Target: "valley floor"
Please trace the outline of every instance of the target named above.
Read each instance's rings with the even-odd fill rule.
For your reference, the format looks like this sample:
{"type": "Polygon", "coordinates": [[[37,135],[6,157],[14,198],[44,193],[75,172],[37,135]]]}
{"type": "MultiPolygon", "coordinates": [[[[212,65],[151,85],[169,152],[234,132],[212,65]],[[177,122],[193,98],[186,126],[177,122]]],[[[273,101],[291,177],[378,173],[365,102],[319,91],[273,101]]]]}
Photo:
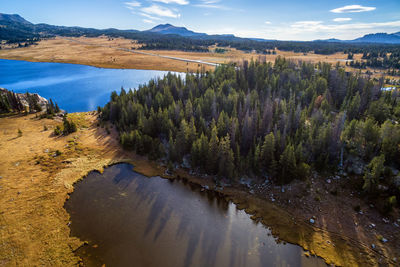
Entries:
{"type": "MultiPolygon", "coordinates": [[[[106,166],[119,162],[130,162],[135,166],[135,170],[148,176],[164,175],[165,169],[156,164],[134,154],[123,151],[118,144],[116,132],[112,129],[109,135],[105,129],[98,126],[95,112],[69,114],[79,125],[79,131],[63,138],[51,135],[55,126],[61,124],[61,120],[36,119],[35,115],[3,117],[0,121],[0,266],[72,266],[78,264],[79,258],[72,252],[82,245],[82,241],[70,236],[69,216],[63,207],[69,193],[73,192],[73,184],[93,170],[101,170],[106,166]],[[18,128],[23,133],[18,135],[18,128]]],[[[240,185],[216,189],[251,214],[253,219],[263,222],[282,241],[298,244],[310,252],[323,258],[329,263],[345,266],[395,266],[400,259],[400,238],[399,229],[389,217],[386,223],[378,213],[349,192],[340,189],[337,196],[328,193],[337,182],[326,183],[324,179],[311,179],[311,187],[307,188],[303,183],[297,182],[283,188],[259,184],[251,187],[240,185]],[[363,215],[354,211],[352,206],[360,204],[363,215]],[[389,241],[384,243],[376,238],[380,234],[389,241]],[[320,196],[318,202],[315,197],[317,188],[320,196]],[[308,222],[314,215],[315,224],[308,222]]],[[[191,182],[215,188],[212,178],[190,176],[185,170],[177,170],[172,179],[178,177],[186,179],[191,182]]]]}
{"type": "MultiPolygon", "coordinates": [[[[11,46],[3,46],[0,52],[0,58],[4,59],[23,60],[35,62],[54,62],[80,64],[108,68],[135,69],[162,70],[162,71],[195,72],[202,69],[209,70],[214,69],[213,65],[189,61],[201,61],[209,63],[220,63],[239,62],[243,60],[259,59],[260,55],[253,53],[247,53],[235,49],[227,48],[227,52],[223,53],[218,53],[210,52],[206,53],[198,52],[190,52],[167,50],[140,50],[141,46],[134,41],[122,38],[110,38],[104,36],[96,38],[78,37],[65,38],[67,37],[58,37],[51,39],[41,40],[38,44],[20,48],[11,46]],[[126,51],[135,48],[137,52],[126,51]],[[188,60],[188,62],[180,59],[188,60]]],[[[299,53],[282,51],[276,50],[277,54],[261,56],[265,61],[273,62],[278,55],[295,61],[318,62],[326,62],[334,65],[338,62],[342,65],[346,64],[347,55],[343,53],[338,53],[330,55],[322,55],[311,53],[299,53]]],[[[384,70],[378,70],[368,69],[375,78],[386,74],[384,70]]],[[[354,60],[360,60],[363,54],[354,54],[354,60]]],[[[346,66],[347,71],[360,71],[346,66]]]]}

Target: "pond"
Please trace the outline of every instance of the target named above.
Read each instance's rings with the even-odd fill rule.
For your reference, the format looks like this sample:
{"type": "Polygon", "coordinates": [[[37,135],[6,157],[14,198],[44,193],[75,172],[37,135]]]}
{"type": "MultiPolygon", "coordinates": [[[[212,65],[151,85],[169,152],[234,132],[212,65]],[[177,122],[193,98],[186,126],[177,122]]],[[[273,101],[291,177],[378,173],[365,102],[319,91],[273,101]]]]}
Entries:
{"type": "Polygon", "coordinates": [[[94,110],[99,106],[104,106],[109,100],[112,91],[120,91],[121,87],[126,89],[133,88],[137,88],[141,84],[145,84],[151,79],[163,76],[169,72],[164,71],[123,69],[107,69],[75,64],[57,63],[29,62],[25,61],[0,59],[0,87],[12,90],[17,93],[36,93],[48,99],[51,98],[57,102],[61,108],[69,112],[81,112],[94,110]]]}
{"type": "Polygon", "coordinates": [[[89,242],[76,251],[86,266],[146,266],[256,266],[326,266],[322,259],[314,257],[306,257],[301,247],[278,241],[264,225],[255,222],[242,210],[238,210],[235,205],[213,192],[180,180],[170,180],[157,177],[148,178],[133,171],[133,167],[128,164],[118,164],[105,169],[104,173],[93,172],[75,185],[75,189],[64,206],[71,216],[71,235],[89,242]]]}

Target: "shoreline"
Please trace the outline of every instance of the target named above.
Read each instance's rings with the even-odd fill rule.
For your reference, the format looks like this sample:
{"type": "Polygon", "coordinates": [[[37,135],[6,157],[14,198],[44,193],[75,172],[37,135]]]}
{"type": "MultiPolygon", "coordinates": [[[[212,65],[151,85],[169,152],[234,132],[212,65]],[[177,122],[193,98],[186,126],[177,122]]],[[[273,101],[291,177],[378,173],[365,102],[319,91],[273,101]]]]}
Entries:
{"type": "Polygon", "coordinates": [[[0,60],[4,60],[21,61],[35,63],[52,63],[65,64],[76,65],[92,67],[100,69],[111,69],[132,70],[138,70],[159,71],[167,71],[173,73],[186,73],[184,72],[178,71],[165,69],[149,68],[133,68],[121,66],[117,66],[110,64],[110,65],[98,63],[99,64],[88,64],[70,61],[56,61],[42,60],[44,61],[34,59],[27,57],[28,58],[20,57],[22,58],[15,57],[5,58],[1,56],[0,55],[0,60]]]}
{"type": "MultiPolygon", "coordinates": [[[[312,53],[298,53],[290,51],[277,51],[277,55],[261,55],[252,53],[248,53],[234,49],[227,49],[227,52],[221,54],[213,52],[196,52],[173,50],[141,50],[132,40],[121,38],[114,38],[110,40],[104,37],[72,37],[68,38],[62,37],[53,37],[55,38],[44,39],[33,45],[27,47],[4,49],[0,50],[0,58],[4,59],[19,60],[23,60],[33,62],[48,62],[78,64],[102,68],[155,70],[181,72],[194,72],[199,71],[203,68],[210,71],[216,67],[207,64],[224,64],[228,62],[239,62],[243,60],[257,60],[260,56],[265,58],[267,62],[273,62],[279,56],[295,61],[303,61],[316,63],[321,62],[329,63],[333,65],[338,62],[343,65],[347,59],[347,55],[343,53],[337,53],[330,55],[324,55],[312,53]],[[131,52],[132,47],[140,49],[131,52]]],[[[382,75],[386,76],[386,72],[378,69],[370,68],[366,69],[372,72],[374,77],[378,78],[382,75]]],[[[347,71],[359,72],[359,69],[346,67],[347,71]]],[[[361,60],[362,54],[354,54],[355,60],[361,60]]]]}
{"type": "MultiPolygon", "coordinates": [[[[5,245],[0,245],[0,263],[14,265],[29,264],[75,265],[80,261],[73,251],[85,243],[81,240],[70,236],[69,215],[64,208],[65,203],[74,189],[74,184],[83,179],[92,171],[103,171],[106,167],[120,163],[128,163],[134,166],[133,170],[149,177],[158,176],[168,179],[185,179],[192,183],[213,188],[215,185],[210,176],[206,178],[190,175],[186,170],[177,169],[172,177],[165,176],[165,168],[154,162],[130,152],[123,151],[116,138],[117,134],[113,126],[109,136],[103,128],[97,127],[96,112],[74,113],[85,118],[88,127],[80,127],[77,133],[64,137],[55,137],[39,128],[48,125],[54,127],[61,122],[46,119],[36,120],[34,115],[0,118],[0,125],[4,125],[3,136],[0,140],[0,153],[7,159],[0,164],[0,189],[3,195],[0,199],[0,204],[4,212],[0,214],[0,235],[10,241],[5,245]],[[8,149],[20,148],[25,138],[38,140],[33,144],[29,144],[26,151],[22,151],[15,157],[6,157],[8,149]],[[62,153],[59,157],[47,156],[43,150],[51,146],[52,151],[59,148],[62,153]],[[43,208],[31,213],[31,200],[43,208]],[[21,127],[23,133],[22,137],[14,138],[17,127],[21,127]],[[26,195],[26,199],[20,199],[16,204],[11,201],[26,195]],[[10,255],[9,251],[20,252],[10,255]],[[26,131],[30,129],[32,133],[26,131]]],[[[310,253],[322,258],[329,264],[344,266],[372,266],[383,263],[378,260],[383,258],[387,265],[395,265],[391,255],[380,254],[363,243],[341,234],[309,224],[306,220],[278,203],[272,203],[268,198],[257,193],[254,195],[240,185],[215,190],[237,205],[237,209],[243,209],[256,221],[262,222],[279,240],[298,245],[310,253]]]]}

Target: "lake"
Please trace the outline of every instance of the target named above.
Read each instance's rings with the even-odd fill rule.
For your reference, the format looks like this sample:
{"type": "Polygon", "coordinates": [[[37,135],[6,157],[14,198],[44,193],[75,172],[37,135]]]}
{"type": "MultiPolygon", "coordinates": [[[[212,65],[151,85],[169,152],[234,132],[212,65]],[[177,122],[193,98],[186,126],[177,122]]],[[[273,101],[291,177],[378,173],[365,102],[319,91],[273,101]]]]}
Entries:
{"type": "Polygon", "coordinates": [[[26,93],[24,92],[36,93],[48,99],[51,98],[57,102],[61,108],[69,112],[79,112],[95,110],[99,106],[104,106],[110,98],[111,91],[115,91],[119,92],[122,87],[126,89],[132,88],[136,88],[141,84],[145,84],[151,79],[163,76],[169,72],[161,71],[145,70],[123,69],[107,69],[75,64],[32,62],[0,59],[0,86],[18,93],[26,93]]]}
{"type": "Polygon", "coordinates": [[[278,241],[263,224],[254,222],[243,210],[238,210],[235,205],[214,192],[203,189],[199,186],[178,180],[169,180],[156,177],[149,178],[134,172],[130,164],[119,164],[105,169],[104,173],[91,172],[86,178],[74,185],[75,189],[64,206],[71,216],[71,235],[89,242],[76,251],[86,266],[157,266],[209,266],[326,266],[322,259],[315,257],[306,257],[301,247],[278,241]]]}

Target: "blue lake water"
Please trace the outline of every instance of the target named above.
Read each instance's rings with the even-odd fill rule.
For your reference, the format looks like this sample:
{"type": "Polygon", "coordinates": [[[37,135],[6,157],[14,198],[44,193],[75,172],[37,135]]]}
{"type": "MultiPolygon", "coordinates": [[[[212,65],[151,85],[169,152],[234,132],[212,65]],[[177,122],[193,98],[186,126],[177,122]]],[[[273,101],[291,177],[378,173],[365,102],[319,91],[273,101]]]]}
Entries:
{"type": "Polygon", "coordinates": [[[99,106],[104,106],[108,101],[113,90],[119,92],[122,87],[126,89],[130,88],[135,89],[141,84],[146,84],[149,80],[159,77],[161,78],[169,72],[162,71],[125,69],[109,69],[73,64],[32,62],[0,59],[0,86],[18,93],[26,93],[24,92],[36,93],[48,99],[51,98],[57,102],[61,108],[69,112],[78,112],[95,110],[99,106]]]}

